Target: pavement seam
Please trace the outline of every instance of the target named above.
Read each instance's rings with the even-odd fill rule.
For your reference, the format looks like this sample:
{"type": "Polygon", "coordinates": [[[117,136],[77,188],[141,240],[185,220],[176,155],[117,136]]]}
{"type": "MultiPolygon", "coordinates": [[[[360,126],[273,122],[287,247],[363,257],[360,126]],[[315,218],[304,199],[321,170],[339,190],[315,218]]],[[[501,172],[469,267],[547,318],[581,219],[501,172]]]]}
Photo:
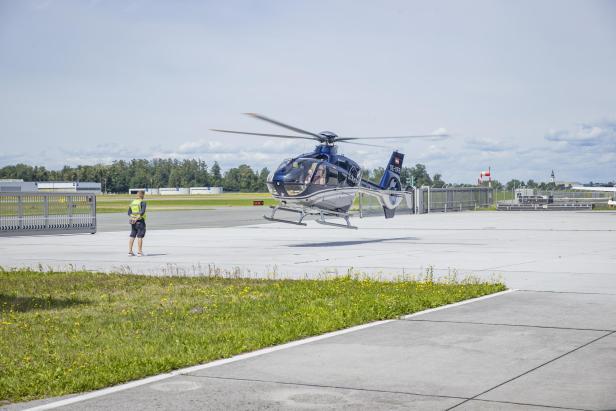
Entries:
{"type": "Polygon", "coordinates": [[[485,300],[519,291],[516,289],[509,289],[499,292],[485,295],[456,302],[438,307],[437,307],[398,317],[399,320],[407,320],[415,317],[450,308],[452,308],[467,304],[485,300]]]}
{"type": "Polygon", "coordinates": [[[529,403],[472,398],[461,396],[454,396],[439,394],[416,393],[414,392],[376,389],[356,387],[317,384],[296,382],[291,382],[272,380],[267,380],[247,378],[214,376],[210,375],[200,375],[187,373],[181,375],[196,378],[200,378],[235,381],[263,383],[267,383],[285,385],[301,386],[317,388],[339,389],[344,390],[390,394],[395,394],[426,397],[452,399],[463,399],[467,401],[471,400],[484,402],[506,404],[541,407],[542,408],[566,410],[579,411],[592,411],[586,409],[554,406],[529,403]]]}
{"type": "Polygon", "coordinates": [[[207,375],[186,374],[182,374],[183,376],[187,376],[195,378],[205,378],[221,380],[227,380],[249,382],[269,383],[276,384],[285,385],[302,386],[318,388],[340,389],[356,391],[381,393],[431,397],[453,399],[462,399],[469,400],[470,398],[462,396],[454,396],[434,394],[427,394],[403,391],[386,390],[366,388],[318,384],[295,382],[290,382],[271,380],[267,380],[233,377],[226,377],[207,375]]]}
{"type": "Polygon", "coordinates": [[[538,407],[545,408],[563,410],[586,411],[595,411],[590,409],[563,407],[547,405],[538,404],[507,401],[491,400],[474,398],[467,401],[475,401],[492,403],[503,404],[507,404],[538,407]]]}
{"type": "Polygon", "coordinates": [[[481,396],[513,381],[531,373],[562,358],[571,354],[594,343],[615,333],[615,331],[611,331],[588,342],[577,347],[554,358],[541,364],[505,381],[486,390],[458,404],[451,407],[446,410],[447,411],[451,410],[469,401],[477,399],[477,397],[481,396]]]}
{"type": "Polygon", "coordinates": [[[415,322],[425,322],[442,323],[465,324],[480,325],[493,326],[516,327],[538,328],[543,329],[554,329],[561,330],[582,331],[607,332],[616,332],[616,330],[606,329],[597,329],[577,328],[569,327],[547,326],[538,325],[518,324],[496,323],[475,322],[471,321],[438,320],[422,319],[411,319],[401,319],[402,321],[415,322]]]}

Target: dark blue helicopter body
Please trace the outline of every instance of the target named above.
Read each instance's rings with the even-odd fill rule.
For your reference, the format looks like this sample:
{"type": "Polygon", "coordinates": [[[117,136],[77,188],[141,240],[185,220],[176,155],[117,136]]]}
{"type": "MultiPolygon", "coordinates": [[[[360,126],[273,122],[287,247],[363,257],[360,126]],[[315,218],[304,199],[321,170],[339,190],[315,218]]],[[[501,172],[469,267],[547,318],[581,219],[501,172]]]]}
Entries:
{"type": "Polygon", "coordinates": [[[362,169],[356,162],[347,157],[337,154],[337,147],[332,145],[318,145],[312,153],[306,153],[294,158],[286,160],[268,177],[267,185],[270,193],[284,204],[306,207],[312,207],[340,213],[348,212],[353,203],[355,196],[359,190],[374,192],[386,190],[400,191],[401,187],[399,177],[404,155],[395,151],[379,185],[362,178],[362,169]]]}
{"type": "Polygon", "coordinates": [[[396,151],[392,153],[379,185],[362,178],[362,169],[356,162],[342,155],[337,154],[336,142],[368,146],[372,145],[354,141],[366,139],[381,139],[434,138],[440,135],[384,137],[340,137],[333,132],[325,131],[317,134],[291,126],[258,114],[248,114],[259,119],[286,128],[302,135],[287,135],[245,132],[215,129],[220,132],[271,137],[315,140],[319,142],[314,151],[283,161],[281,165],[268,176],[267,185],[272,196],[280,201],[280,205],[274,207],[271,216],[265,218],[269,220],[303,225],[302,220],[308,215],[319,215],[318,223],[353,228],[349,221],[349,211],[356,195],[360,192],[377,198],[383,208],[386,219],[394,216],[395,210],[402,200],[400,176],[404,155],[396,151]],[[300,214],[299,222],[274,218],[275,213],[280,210],[292,212],[300,214]],[[325,221],[325,217],[340,217],[347,221],[345,225],[325,221]]]}

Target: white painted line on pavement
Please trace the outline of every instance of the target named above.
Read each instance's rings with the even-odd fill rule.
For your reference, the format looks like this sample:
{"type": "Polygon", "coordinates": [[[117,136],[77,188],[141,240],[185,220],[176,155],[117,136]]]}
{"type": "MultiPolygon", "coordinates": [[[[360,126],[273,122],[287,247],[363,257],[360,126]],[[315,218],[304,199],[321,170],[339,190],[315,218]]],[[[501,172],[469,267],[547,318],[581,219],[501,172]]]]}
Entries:
{"type": "MultiPolygon", "coordinates": [[[[217,360],[207,363],[180,369],[167,373],[157,375],[102,389],[79,395],[69,398],[25,409],[31,411],[49,410],[92,399],[159,381],[173,377],[223,365],[302,345],[380,325],[396,321],[396,319],[390,320],[385,320],[377,321],[299,340],[238,355],[225,359],[217,360]]],[[[404,319],[444,309],[458,306],[506,294],[510,292],[517,291],[512,289],[501,292],[459,302],[427,310],[401,317],[404,319]]]]}
{"type": "Polygon", "coordinates": [[[425,310],[411,314],[400,317],[402,319],[407,319],[446,309],[455,307],[479,301],[492,298],[503,295],[513,292],[518,291],[517,289],[509,289],[504,291],[496,293],[474,298],[442,306],[430,309],[425,310]]]}

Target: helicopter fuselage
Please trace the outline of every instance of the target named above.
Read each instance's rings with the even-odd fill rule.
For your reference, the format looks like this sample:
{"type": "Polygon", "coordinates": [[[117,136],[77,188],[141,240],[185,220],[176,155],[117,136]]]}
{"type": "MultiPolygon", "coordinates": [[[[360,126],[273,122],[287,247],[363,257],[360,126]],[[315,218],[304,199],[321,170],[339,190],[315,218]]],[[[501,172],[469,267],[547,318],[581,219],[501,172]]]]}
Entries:
{"type": "Polygon", "coordinates": [[[343,213],[348,212],[360,187],[378,189],[377,185],[362,178],[362,171],[359,165],[347,157],[337,154],[336,146],[323,144],[317,146],[313,152],[283,161],[279,167],[268,176],[267,185],[272,196],[288,206],[320,209],[343,213]]]}

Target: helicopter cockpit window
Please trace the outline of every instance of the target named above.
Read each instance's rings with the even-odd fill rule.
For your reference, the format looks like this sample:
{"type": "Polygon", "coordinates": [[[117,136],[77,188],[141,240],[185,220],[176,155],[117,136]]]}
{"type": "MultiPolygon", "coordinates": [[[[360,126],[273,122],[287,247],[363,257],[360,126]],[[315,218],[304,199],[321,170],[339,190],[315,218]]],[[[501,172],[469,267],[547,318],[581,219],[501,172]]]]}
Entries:
{"type": "Polygon", "coordinates": [[[316,169],[319,164],[319,161],[315,159],[303,158],[299,158],[282,165],[280,169],[283,175],[283,181],[286,183],[305,184],[309,184],[316,169]]]}

